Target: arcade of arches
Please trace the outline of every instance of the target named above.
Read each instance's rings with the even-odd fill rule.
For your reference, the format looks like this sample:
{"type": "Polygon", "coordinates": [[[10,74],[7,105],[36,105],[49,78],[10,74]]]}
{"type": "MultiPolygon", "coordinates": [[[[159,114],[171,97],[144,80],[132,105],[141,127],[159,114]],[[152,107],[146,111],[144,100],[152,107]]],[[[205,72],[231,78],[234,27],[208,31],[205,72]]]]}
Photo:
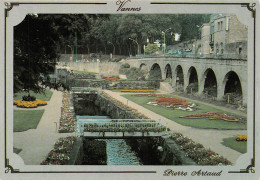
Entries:
{"type": "Polygon", "coordinates": [[[197,70],[195,66],[191,66],[185,71],[181,65],[177,65],[174,69],[169,63],[163,69],[158,63],[154,63],[149,71],[149,75],[150,79],[153,79],[170,81],[175,91],[184,91],[187,93],[197,93],[200,95],[206,95],[209,97],[215,97],[220,100],[226,99],[229,94],[229,100],[237,101],[242,104],[243,95],[241,83],[240,79],[237,73],[233,71],[227,72],[222,80],[221,77],[217,78],[216,74],[212,68],[208,68],[199,75],[197,70]]]}

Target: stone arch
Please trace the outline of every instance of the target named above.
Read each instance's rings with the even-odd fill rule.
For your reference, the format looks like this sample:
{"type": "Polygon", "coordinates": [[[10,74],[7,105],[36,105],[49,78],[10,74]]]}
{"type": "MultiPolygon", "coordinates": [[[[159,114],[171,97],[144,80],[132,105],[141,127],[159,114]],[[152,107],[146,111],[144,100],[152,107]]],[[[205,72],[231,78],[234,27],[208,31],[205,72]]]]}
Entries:
{"type": "Polygon", "coordinates": [[[186,91],[187,93],[198,92],[198,76],[196,68],[193,66],[191,66],[188,71],[187,75],[188,81],[188,87],[187,85],[186,91]]]}
{"type": "Polygon", "coordinates": [[[183,90],[184,84],[184,74],[183,69],[181,65],[177,65],[176,69],[175,67],[175,71],[174,82],[173,82],[175,85],[175,89],[178,91],[183,91],[184,89],[183,90]]]}
{"type": "Polygon", "coordinates": [[[147,67],[148,68],[146,64],[145,63],[141,63],[143,64],[140,64],[139,69],[142,70],[147,71],[147,67]]]}
{"type": "Polygon", "coordinates": [[[160,65],[158,63],[154,63],[151,68],[149,74],[149,79],[152,80],[161,80],[162,78],[162,73],[160,65]]]}
{"type": "Polygon", "coordinates": [[[243,101],[243,93],[242,84],[240,79],[238,75],[235,71],[229,71],[225,76],[223,80],[222,86],[222,90],[224,97],[224,99],[229,101],[231,103],[237,103],[241,102],[242,105],[243,101]]]}
{"type": "Polygon", "coordinates": [[[217,97],[217,90],[218,92],[217,86],[218,88],[217,79],[215,73],[211,68],[208,68],[203,74],[202,78],[200,82],[200,87],[201,85],[203,89],[203,93],[209,94],[211,96],[217,97]]]}
{"type": "Polygon", "coordinates": [[[172,79],[172,71],[170,63],[169,65],[168,63],[165,67],[165,75],[166,81],[168,79],[172,79]]]}

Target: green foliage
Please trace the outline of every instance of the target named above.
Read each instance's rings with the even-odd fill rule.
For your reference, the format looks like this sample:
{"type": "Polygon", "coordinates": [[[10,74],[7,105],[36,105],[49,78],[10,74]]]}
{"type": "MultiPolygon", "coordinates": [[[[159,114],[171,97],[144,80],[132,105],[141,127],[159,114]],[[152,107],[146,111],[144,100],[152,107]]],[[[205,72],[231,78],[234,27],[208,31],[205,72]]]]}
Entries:
{"type": "Polygon", "coordinates": [[[144,75],[145,77],[145,73],[144,71],[140,69],[135,67],[127,68],[121,67],[119,71],[121,74],[125,74],[127,77],[127,79],[132,80],[143,80],[145,79],[144,75]]]}
{"type": "Polygon", "coordinates": [[[56,43],[54,42],[58,40],[58,34],[55,33],[54,27],[50,26],[51,22],[50,20],[46,19],[41,16],[37,16],[27,15],[23,22],[18,25],[14,27],[14,92],[17,92],[23,89],[27,91],[31,90],[35,92],[40,92],[43,90],[39,83],[45,79],[49,74],[54,72],[55,65],[56,63],[56,59],[58,56],[55,51],[56,49],[56,43]]]}
{"type": "Polygon", "coordinates": [[[117,62],[121,61],[122,58],[114,58],[109,60],[111,62],[117,62]]]}
{"type": "Polygon", "coordinates": [[[224,138],[222,144],[225,145],[225,146],[235,150],[241,153],[246,153],[247,151],[247,142],[245,141],[236,141],[236,137],[230,137],[228,138],[224,138]]]}
{"type": "Polygon", "coordinates": [[[123,68],[130,68],[130,65],[128,63],[124,63],[126,64],[123,64],[123,68]]]}
{"type": "Polygon", "coordinates": [[[154,53],[159,50],[159,47],[155,44],[151,44],[149,43],[146,48],[145,51],[147,54],[151,54],[154,53]]]}
{"type": "MultiPolygon", "coordinates": [[[[29,92],[31,97],[32,96],[33,96],[37,98],[38,99],[45,101],[49,101],[51,99],[53,92],[49,90],[45,90],[44,93],[35,93],[31,91],[29,92]]],[[[22,91],[20,92],[15,94],[14,99],[15,100],[22,99],[23,96],[27,96],[28,95],[27,92],[22,92],[22,91]]]]}
{"type": "Polygon", "coordinates": [[[14,110],[14,132],[21,132],[26,131],[30,129],[36,129],[39,123],[44,112],[44,110],[14,110]]]}

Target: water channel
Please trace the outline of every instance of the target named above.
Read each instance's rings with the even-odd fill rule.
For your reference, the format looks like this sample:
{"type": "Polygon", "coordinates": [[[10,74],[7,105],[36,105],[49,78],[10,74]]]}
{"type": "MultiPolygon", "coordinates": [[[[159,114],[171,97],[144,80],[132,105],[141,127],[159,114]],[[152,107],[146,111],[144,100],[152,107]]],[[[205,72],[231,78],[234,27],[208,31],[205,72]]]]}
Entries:
{"type": "MultiPolygon", "coordinates": [[[[142,164],[140,158],[132,151],[130,146],[128,145],[124,139],[96,139],[99,141],[104,141],[106,144],[107,164],[108,165],[140,165],[142,164]]],[[[103,113],[105,112],[101,112],[99,108],[92,102],[85,100],[81,99],[81,100],[77,102],[77,107],[75,107],[75,112],[78,117],[79,121],[82,117],[82,119],[86,118],[90,119],[94,121],[98,121],[99,118],[102,118],[102,121],[109,121],[110,118],[103,113]]]]}

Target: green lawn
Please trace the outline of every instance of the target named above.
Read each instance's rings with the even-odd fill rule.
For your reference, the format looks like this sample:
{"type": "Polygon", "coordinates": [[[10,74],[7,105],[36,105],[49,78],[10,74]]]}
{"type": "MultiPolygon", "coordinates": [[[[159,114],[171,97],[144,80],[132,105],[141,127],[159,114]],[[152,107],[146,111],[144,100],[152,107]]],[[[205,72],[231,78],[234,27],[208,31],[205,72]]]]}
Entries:
{"type": "Polygon", "coordinates": [[[222,145],[223,144],[225,146],[235,150],[241,153],[246,153],[247,151],[247,141],[236,141],[236,137],[229,137],[231,138],[227,138],[223,139],[222,145]]]}
{"type": "Polygon", "coordinates": [[[14,132],[20,132],[25,131],[31,129],[36,129],[39,122],[44,112],[44,110],[14,110],[14,132]]]}
{"type": "MultiPolygon", "coordinates": [[[[36,98],[44,101],[48,101],[50,100],[53,93],[53,92],[49,90],[45,90],[45,94],[37,93],[33,93],[35,92],[30,91],[30,95],[36,97],[36,98]]],[[[20,93],[16,93],[14,99],[14,100],[21,99],[23,99],[21,98],[25,95],[27,96],[28,94],[24,92],[18,92],[20,93]]]]}
{"type": "Polygon", "coordinates": [[[182,125],[199,128],[221,129],[236,129],[240,130],[248,128],[247,127],[247,125],[239,122],[231,122],[220,120],[198,119],[179,118],[182,116],[194,114],[198,114],[208,112],[216,112],[223,113],[234,116],[238,118],[240,118],[240,116],[209,106],[203,105],[205,104],[196,103],[194,103],[198,105],[198,110],[192,112],[177,110],[173,110],[163,107],[148,105],[147,103],[155,99],[157,99],[153,97],[136,97],[129,94],[122,95],[122,96],[148,109],[167,118],[176,122],[182,125]]]}

